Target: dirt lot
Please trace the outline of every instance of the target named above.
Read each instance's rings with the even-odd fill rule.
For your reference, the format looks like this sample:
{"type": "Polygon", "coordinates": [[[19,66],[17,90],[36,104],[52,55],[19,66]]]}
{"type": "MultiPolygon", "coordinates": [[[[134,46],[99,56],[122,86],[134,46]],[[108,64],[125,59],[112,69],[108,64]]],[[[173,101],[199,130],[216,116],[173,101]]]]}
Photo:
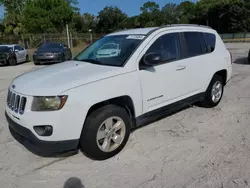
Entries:
{"type": "Polygon", "coordinates": [[[250,134],[250,67],[245,58],[249,44],[227,44],[233,53],[234,62],[233,67],[233,77],[225,89],[225,93],[222,101],[219,106],[213,109],[205,109],[194,106],[159,121],[137,130],[132,134],[126,147],[118,156],[105,161],[93,161],[87,158],[81,153],[70,157],[52,158],[44,158],[34,155],[21,145],[10,135],[4,115],[4,106],[6,95],[6,89],[14,77],[33,68],[32,64],[25,64],[14,67],[0,67],[0,188],[7,188],[19,187],[24,188],[69,188],[68,184],[75,185],[75,188],[80,188],[80,183],[86,188],[111,188],[115,187],[124,188],[169,188],[211,188],[241,188],[250,187],[250,134]]]}

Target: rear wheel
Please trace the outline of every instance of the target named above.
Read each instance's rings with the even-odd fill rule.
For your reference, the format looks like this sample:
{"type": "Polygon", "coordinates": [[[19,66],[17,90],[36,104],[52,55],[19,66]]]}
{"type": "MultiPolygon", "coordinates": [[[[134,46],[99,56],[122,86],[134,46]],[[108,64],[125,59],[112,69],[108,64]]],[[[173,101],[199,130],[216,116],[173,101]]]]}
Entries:
{"type": "Polygon", "coordinates": [[[24,62],[29,62],[29,57],[30,56],[26,55],[26,61],[24,62]]]}
{"type": "Polygon", "coordinates": [[[222,77],[218,75],[214,75],[214,76],[212,80],[209,85],[205,94],[204,100],[202,102],[202,106],[207,107],[213,107],[217,106],[220,102],[222,98],[224,90],[224,86],[222,77]]]}
{"type": "Polygon", "coordinates": [[[84,153],[91,158],[98,160],[104,160],[114,156],[122,150],[126,144],[128,140],[130,133],[131,122],[129,116],[126,111],[126,110],[118,106],[112,105],[107,105],[96,110],[91,113],[87,118],[85,122],[83,130],[80,141],[80,145],[84,153]]]}
{"type": "Polygon", "coordinates": [[[65,55],[63,53],[61,57],[61,62],[64,62],[65,60],[65,55]]]}

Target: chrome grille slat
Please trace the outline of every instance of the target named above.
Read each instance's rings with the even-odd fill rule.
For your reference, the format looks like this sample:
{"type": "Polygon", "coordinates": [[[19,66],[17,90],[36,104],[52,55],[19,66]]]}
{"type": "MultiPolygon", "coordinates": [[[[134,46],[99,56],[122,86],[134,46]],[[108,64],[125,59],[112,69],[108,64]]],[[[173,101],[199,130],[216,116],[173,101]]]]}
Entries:
{"type": "Polygon", "coordinates": [[[17,95],[14,93],[12,94],[11,105],[11,110],[14,110],[15,96],[17,95]]]}
{"type": "Polygon", "coordinates": [[[17,95],[15,101],[15,111],[17,114],[19,109],[20,103],[20,95],[17,95]]]}
{"type": "Polygon", "coordinates": [[[22,115],[23,114],[25,110],[25,106],[26,104],[27,98],[18,94],[16,94],[13,92],[12,92],[9,90],[8,92],[7,101],[6,101],[9,108],[16,113],[18,113],[22,115]]]}

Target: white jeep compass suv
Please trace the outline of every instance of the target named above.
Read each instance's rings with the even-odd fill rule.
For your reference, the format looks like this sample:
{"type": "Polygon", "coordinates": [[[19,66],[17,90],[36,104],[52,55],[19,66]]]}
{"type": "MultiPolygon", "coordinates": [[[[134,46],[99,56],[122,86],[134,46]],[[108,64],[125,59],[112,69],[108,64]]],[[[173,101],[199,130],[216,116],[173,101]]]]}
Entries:
{"type": "Polygon", "coordinates": [[[122,150],[128,140],[131,130],[141,125],[165,116],[171,111],[199,101],[204,107],[215,107],[220,101],[223,94],[223,89],[230,78],[232,70],[231,55],[215,30],[204,26],[192,25],[170,25],[162,27],[134,29],[121,31],[109,34],[95,42],[76,56],[74,60],[34,70],[19,76],[13,80],[9,88],[6,106],[6,117],[9,123],[10,130],[23,138],[33,145],[42,150],[52,152],[61,152],[81,148],[84,153],[92,159],[103,160],[112,157],[122,150]],[[103,45],[110,44],[119,44],[120,52],[111,56],[99,56],[98,52],[103,45]]]}

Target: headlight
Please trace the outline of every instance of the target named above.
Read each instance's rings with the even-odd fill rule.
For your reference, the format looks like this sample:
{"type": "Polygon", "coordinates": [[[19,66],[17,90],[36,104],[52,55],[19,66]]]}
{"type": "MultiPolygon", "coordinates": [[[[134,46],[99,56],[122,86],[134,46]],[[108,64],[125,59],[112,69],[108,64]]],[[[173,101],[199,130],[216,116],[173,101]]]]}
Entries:
{"type": "Polygon", "coordinates": [[[67,100],[67,96],[52,96],[42,97],[38,96],[40,97],[34,97],[32,104],[31,111],[53,111],[61,109],[63,107],[67,100]]]}

